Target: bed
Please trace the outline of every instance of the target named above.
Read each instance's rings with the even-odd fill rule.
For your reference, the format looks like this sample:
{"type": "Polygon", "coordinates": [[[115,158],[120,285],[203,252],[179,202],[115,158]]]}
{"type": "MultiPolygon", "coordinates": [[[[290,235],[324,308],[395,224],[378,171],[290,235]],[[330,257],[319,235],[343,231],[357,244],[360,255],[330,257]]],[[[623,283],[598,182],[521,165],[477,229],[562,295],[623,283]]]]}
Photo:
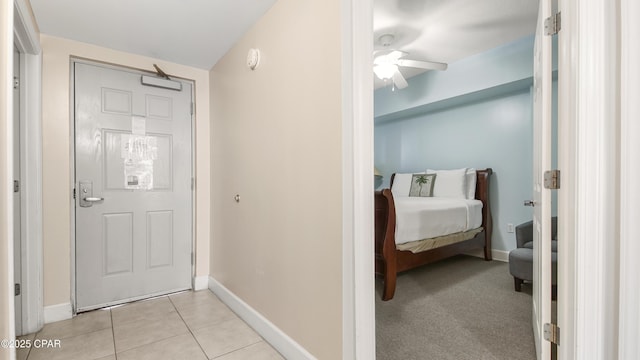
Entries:
{"type": "MultiPolygon", "coordinates": [[[[383,285],[382,300],[389,300],[393,298],[395,291],[397,274],[430,263],[459,254],[472,252],[476,250],[483,250],[484,259],[488,261],[492,260],[491,248],[492,221],[489,197],[489,188],[492,169],[488,168],[483,170],[475,170],[475,195],[468,196],[461,207],[474,208],[480,211],[481,215],[467,215],[467,225],[458,229],[452,234],[442,236],[438,233],[441,229],[431,233],[435,237],[429,238],[411,239],[425,233],[421,231],[416,219],[406,220],[407,209],[415,205],[417,200],[404,198],[396,196],[399,208],[396,208],[396,202],[392,190],[400,185],[394,185],[394,180],[399,180],[400,176],[396,179],[396,173],[391,176],[391,188],[375,191],[375,274],[382,277],[383,285]],[[396,211],[400,211],[403,224],[413,224],[413,228],[403,230],[396,227],[397,216],[396,211]],[[396,238],[397,232],[401,241],[397,244],[396,238]]],[[[430,213],[429,218],[438,219],[439,214],[430,213]]],[[[473,176],[473,172],[467,172],[468,176],[473,176]]],[[[426,188],[429,184],[423,179],[426,188]]],[[[437,209],[439,205],[432,206],[437,209]]]]}

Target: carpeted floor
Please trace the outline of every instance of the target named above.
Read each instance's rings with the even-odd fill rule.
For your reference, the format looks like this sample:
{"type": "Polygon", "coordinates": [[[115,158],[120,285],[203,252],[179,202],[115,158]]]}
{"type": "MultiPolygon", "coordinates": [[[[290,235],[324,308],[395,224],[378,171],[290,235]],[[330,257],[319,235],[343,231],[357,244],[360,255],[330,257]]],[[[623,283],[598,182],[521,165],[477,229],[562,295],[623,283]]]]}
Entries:
{"type": "Polygon", "coordinates": [[[381,281],[376,279],[376,336],[378,360],[425,360],[464,360],[495,359],[514,360],[518,359],[531,360],[536,358],[531,321],[531,284],[524,284],[521,294],[513,290],[513,279],[510,275],[507,263],[495,261],[487,262],[482,259],[469,256],[457,256],[452,258],[398,275],[397,287],[394,298],[386,302],[380,301],[381,281]]]}

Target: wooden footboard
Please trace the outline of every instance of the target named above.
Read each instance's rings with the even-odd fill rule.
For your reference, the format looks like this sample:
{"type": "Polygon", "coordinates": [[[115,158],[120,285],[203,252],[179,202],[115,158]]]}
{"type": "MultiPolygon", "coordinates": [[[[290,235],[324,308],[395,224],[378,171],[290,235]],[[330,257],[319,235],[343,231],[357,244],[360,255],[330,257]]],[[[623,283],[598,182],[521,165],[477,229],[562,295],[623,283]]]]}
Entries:
{"type": "MultiPolygon", "coordinates": [[[[491,248],[492,221],[489,196],[490,178],[493,169],[489,168],[482,170],[477,170],[476,199],[483,201],[483,216],[482,223],[483,231],[479,233],[472,239],[414,254],[409,251],[396,250],[395,239],[396,218],[394,201],[390,188],[375,192],[375,273],[382,277],[383,283],[382,299],[386,301],[394,297],[397,274],[433,262],[462,253],[466,253],[478,249],[483,249],[485,261],[492,260],[491,248]]],[[[390,182],[393,183],[393,175],[390,182]]]]}

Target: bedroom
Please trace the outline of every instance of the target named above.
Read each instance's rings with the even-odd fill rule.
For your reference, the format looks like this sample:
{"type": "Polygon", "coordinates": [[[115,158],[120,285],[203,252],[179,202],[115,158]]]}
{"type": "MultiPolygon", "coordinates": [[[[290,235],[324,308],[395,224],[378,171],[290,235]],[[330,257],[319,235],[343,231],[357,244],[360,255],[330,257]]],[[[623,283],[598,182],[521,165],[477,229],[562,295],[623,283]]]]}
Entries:
{"type": "MultiPolygon", "coordinates": [[[[531,219],[531,209],[523,206],[523,201],[531,197],[533,152],[532,103],[533,35],[536,13],[505,18],[505,13],[514,9],[494,9],[492,22],[477,11],[455,12],[454,5],[448,2],[448,7],[430,1],[431,12],[438,14],[438,20],[422,15],[426,25],[425,32],[438,28],[455,14],[473,13],[478,16],[465,20],[458,17],[454,21],[459,28],[448,28],[442,33],[454,35],[450,41],[446,35],[427,51],[417,45],[429,46],[424,33],[414,43],[404,40],[399,44],[401,49],[408,52],[407,59],[449,62],[436,56],[443,44],[458,45],[456,36],[469,29],[502,32],[502,42],[450,62],[447,71],[428,71],[408,79],[408,88],[397,89],[388,81],[386,85],[378,80],[374,97],[375,124],[374,143],[375,165],[381,175],[375,179],[376,190],[389,187],[391,174],[395,172],[403,173],[420,172],[426,169],[450,169],[473,167],[477,169],[492,168],[491,185],[491,210],[493,219],[492,252],[494,260],[507,261],[509,251],[517,247],[513,227],[531,219]],[[515,23],[528,23],[529,30],[506,30],[515,23]],[[487,24],[483,29],[479,24],[487,24]]],[[[428,9],[417,9],[417,2],[389,1],[377,1],[374,10],[374,34],[375,40],[394,27],[388,24],[417,24],[416,10],[428,12],[428,9]],[[401,19],[402,10],[413,5],[411,17],[401,19]],[[396,16],[391,20],[382,16],[396,16]]],[[[529,5],[529,12],[536,9],[537,1],[517,2],[520,6],[529,5]]],[[[499,1],[483,2],[484,6],[505,5],[499,1]]],[[[396,31],[407,32],[405,25],[396,31]]],[[[457,3],[468,8],[469,4],[457,3]]]]}

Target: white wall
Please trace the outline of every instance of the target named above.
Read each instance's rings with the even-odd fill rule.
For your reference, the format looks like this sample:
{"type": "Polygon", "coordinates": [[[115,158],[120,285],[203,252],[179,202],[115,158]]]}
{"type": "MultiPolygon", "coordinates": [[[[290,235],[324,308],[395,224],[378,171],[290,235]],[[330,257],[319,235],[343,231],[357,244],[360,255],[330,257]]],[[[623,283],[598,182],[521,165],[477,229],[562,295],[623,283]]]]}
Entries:
{"type": "Polygon", "coordinates": [[[152,64],[157,63],[166,73],[195,81],[195,112],[196,206],[195,218],[196,224],[195,236],[196,240],[196,276],[207,276],[209,272],[210,206],[210,172],[209,77],[207,71],[159,60],[50,36],[42,35],[41,40],[43,51],[43,204],[44,258],[44,305],[48,306],[69,303],[71,291],[71,230],[72,180],[70,171],[71,147],[72,139],[70,133],[70,127],[73,120],[70,114],[70,57],[75,56],[140,69],[153,70],[152,64]]]}
{"type": "Polygon", "coordinates": [[[279,0],[211,71],[212,147],[212,189],[213,203],[212,220],[211,275],[318,359],[341,359],[342,355],[342,147],[341,3],[336,0],[279,0]],[[261,65],[253,72],[246,67],[245,60],[250,47],[260,49],[262,56],[261,65]],[[240,203],[233,201],[236,194],[240,194],[240,203]]]}

